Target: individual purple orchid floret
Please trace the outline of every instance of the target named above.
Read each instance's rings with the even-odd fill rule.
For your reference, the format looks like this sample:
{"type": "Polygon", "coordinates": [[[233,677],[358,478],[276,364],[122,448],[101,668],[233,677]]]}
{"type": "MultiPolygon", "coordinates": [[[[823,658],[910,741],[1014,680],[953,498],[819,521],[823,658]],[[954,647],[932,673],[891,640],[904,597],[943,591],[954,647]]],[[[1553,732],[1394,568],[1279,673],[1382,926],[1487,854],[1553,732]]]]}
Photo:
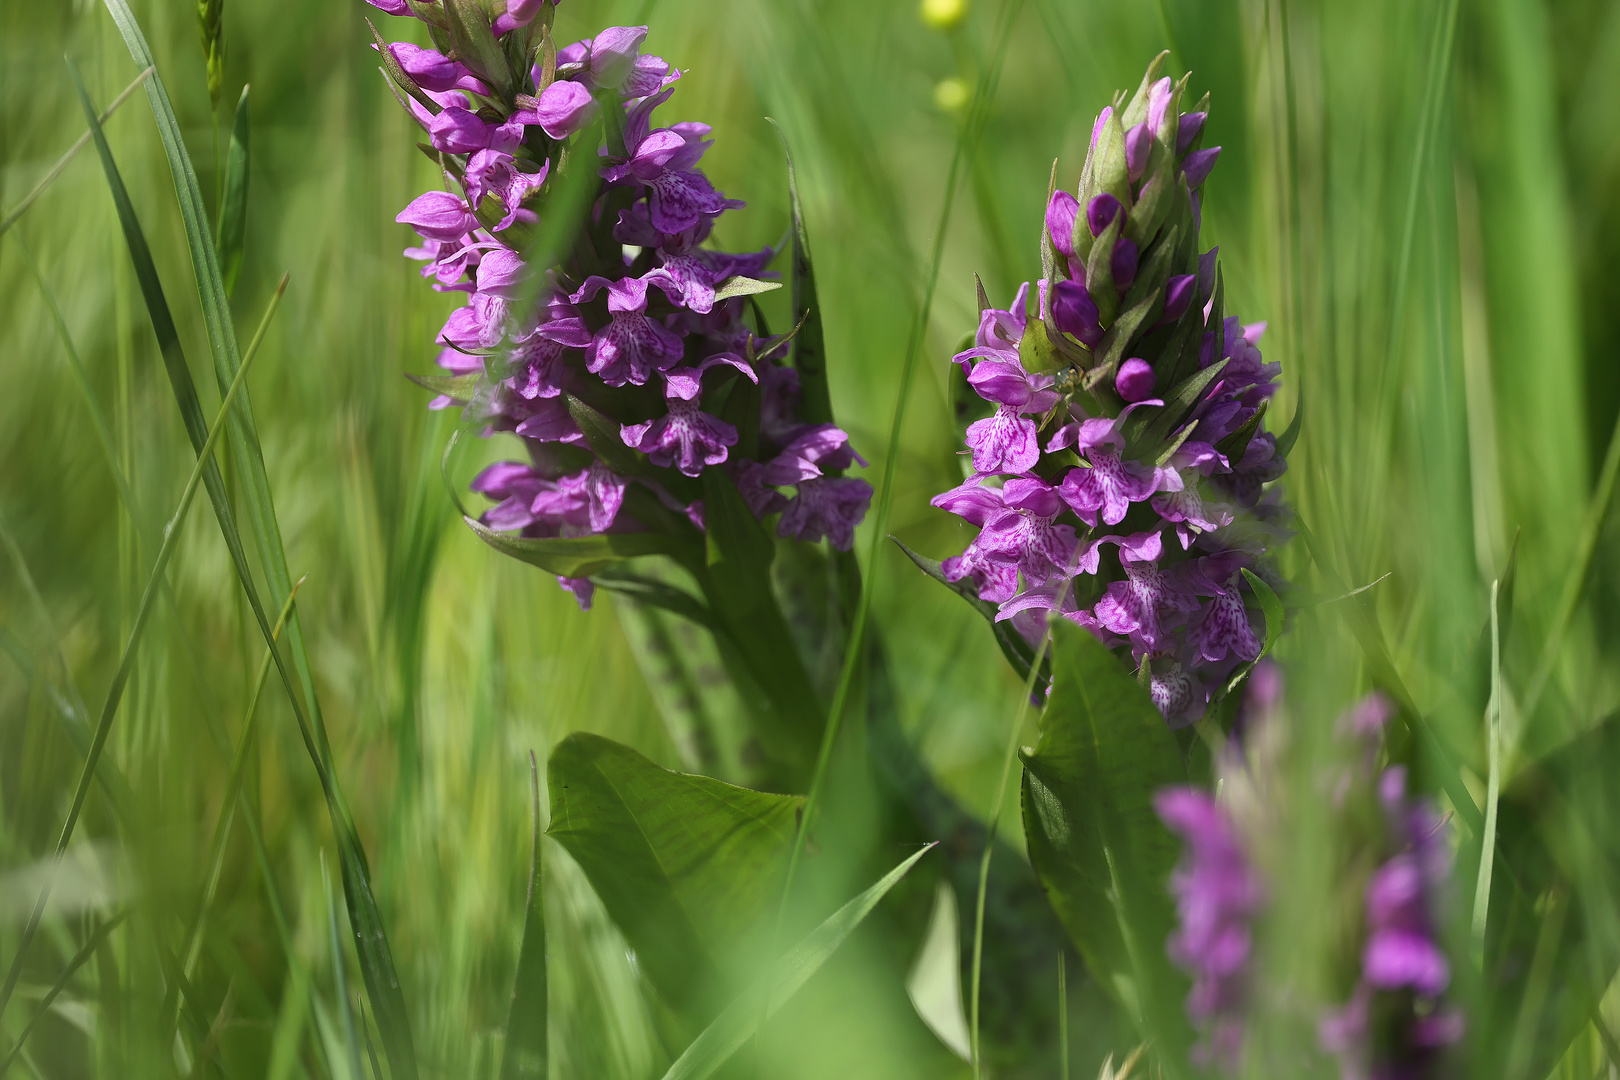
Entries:
{"type": "Polygon", "coordinates": [[[1159,58],[1131,99],[1103,109],[1096,119],[1079,189],[1054,191],[1046,204],[1042,256],[1047,278],[1022,285],[1005,310],[983,300],[973,345],[954,356],[981,405],[965,426],[968,483],[933,500],[979,530],[960,555],[942,561],[940,573],[948,582],[968,581],[1034,644],[1041,634],[1040,611],[1088,627],[1135,669],[1169,724],[1196,722],[1217,692],[1259,659],[1266,632],[1253,579],[1274,591],[1284,585],[1268,547],[1288,537],[1286,508],[1270,486],[1285,473],[1287,445],[1266,429],[1260,411],[1274,393],[1278,365],[1264,362],[1258,346],[1264,323],[1244,324],[1225,312],[1216,250],[1198,251],[1198,190],[1205,186],[1218,149],[1202,147],[1208,104],[1187,108],[1186,83],[1158,77],[1159,58]],[[1037,519],[1043,536],[1062,536],[1070,563],[1027,555],[1013,539],[1037,519]],[[1031,483],[1057,496],[1055,513],[1035,513],[1020,494],[1031,483]]]}
{"type": "Polygon", "coordinates": [[[1058,402],[1058,396],[1051,388],[1051,376],[1031,375],[1019,365],[986,359],[975,366],[968,382],[982,398],[997,404],[997,411],[990,417],[976,422],[967,429],[967,445],[973,452],[973,469],[980,474],[1023,474],[1032,468],[1040,458],[1037,424],[1025,415],[1048,412],[1058,402]]]}
{"type": "Polygon", "coordinates": [[[1194,1050],[1195,1063],[1235,1072],[1241,1052],[1245,1011],[1248,1003],[1254,920],[1266,901],[1266,892],[1222,807],[1205,793],[1193,788],[1168,788],[1157,793],[1153,801],[1159,817],[1186,842],[1185,855],[1171,877],[1170,888],[1176,900],[1180,924],[1168,943],[1171,959],[1194,978],[1186,1004],[1188,1016],[1200,1030],[1200,1040],[1194,1050]]]}
{"type": "MultiPolygon", "coordinates": [[[[441,159],[445,189],[419,195],[397,217],[422,238],[408,250],[436,291],[468,294],[439,331],[439,365],[452,377],[429,407],[462,407],[464,422],[520,439],[529,461],[499,463],[479,475],[472,488],[492,500],[482,524],[527,538],[565,540],[610,533],[705,530],[704,489],[712,480],[733,483],[751,511],[782,536],[848,548],[871,500],[871,486],[845,472],[864,464],[838,427],[802,416],[799,373],[783,363],[783,339],[766,336],[747,299],[724,292],[730,279],[769,280],[776,249],[729,253],[706,246],[718,216],[743,204],[719,193],[696,166],[710,143],[710,126],[696,122],[654,123],[682,73],[660,57],[641,54],[647,27],[610,27],[577,43],[548,46],[554,0],[520,0],[458,7],[458,19],[489,17],[492,36],[512,35],[499,51],[509,69],[491,72],[457,46],[440,5],[371,0],[372,7],[424,22],[434,47],[383,43],[400,98],[441,159]],[[565,160],[595,171],[597,185],[580,234],[556,246],[565,256],[542,267],[527,264],[548,191],[565,160]]],[[[592,580],[564,573],[558,582],[588,608],[592,580]]]]}

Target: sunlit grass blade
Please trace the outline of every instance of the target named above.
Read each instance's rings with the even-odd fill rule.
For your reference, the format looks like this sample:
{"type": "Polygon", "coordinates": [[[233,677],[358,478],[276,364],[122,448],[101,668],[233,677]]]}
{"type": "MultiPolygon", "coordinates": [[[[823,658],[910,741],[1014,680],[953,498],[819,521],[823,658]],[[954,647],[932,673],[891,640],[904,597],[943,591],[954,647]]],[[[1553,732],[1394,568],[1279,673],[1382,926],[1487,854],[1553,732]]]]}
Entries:
{"type": "Polygon", "coordinates": [[[53,1003],[73,976],[95,953],[112,932],[127,919],[129,912],[125,909],[99,924],[41,999],[34,1013],[24,1027],[12,1048],[0,1062],[0,1079],[5,1076],[10,1066],[22,1051],[38,1023],[50,1010],[53,1003]]]}
{"type": "MultiPolygon", "coordinates": [[[[299,685],[295,689],[274,646],[269,622],[252,582],[222,487],[214,506],[261,633],[272,650],[326,798],[338,847],[344,893],[364,981],[396,1080],[415,1080],[417,1066],[408,1012],[372,888],[369,868],[340,788],[332,772],[332,756],[296,611],[287,627],[288,644],[299,685]]],[[[174,180],[218,382],[222,388],[233,380],[241,362],[219,262],[194,169],[163,82],[155,73],[147,83],[148,96],[174,180]]],[[[291,592],[291,581],[250,404],[244,396],[239,408],[227,414],[227,424],[247,517],[271,595],[281,597],[291,592]]],[[[152,66],[150,50],[125,0],[105,0],[135,62],[142,67],[152,66]]],[[[111,175],[111,155],[98,131],[98,144],[111,175]]],[[[147,297],[162,295],[154,275],[147,297]]],[[[133,220],[132,209],[126,221],[126,234],[133,220]]]]}
{"type": "Polygon", "coordinates": [[[1486,711],[1488,774],[1484,822],[1480,845],[1480,857],[1472,915],[1471,946],[1476,966],[1482,966],[1496,841],[1498,807],[1500,792],[1501,716],[1502,700],[1499,604],[1500,580],[1492,582],[1490,618],[1491,638],[1491,689],[1486,711]]]}
{"type": "Polygon", "coordinates": [[[734,1000],[676,1060],[662,1080],[706,1080],[749,1040],[764,1021],[775,1014],[821,967],[894,886],[936,845],[930,843],[902,862],[880,880],[832,914],[777,961],[756,988],[734,1000]]]}
{"type": "MultiPolygon", "coordinates": [[[[9,230],[62,173],[75,157],[92,140],[92,131],[86,130],[58,160],[46,174],[0,222],[0,235],[9,230]]],[[[99,116],[98,123],[105,123],[156,69],[148,64],[99,116]]]]}
{"type": "MultiPolygon", "coordinates": [[[[214,904],[224,866],[226,846],[239,804],[244,816],[252,816],[255,808],[245,799],[241,798],[244,771],[256,731],[259,701],[269,674],[272,658],[268,647],[259,667],[245,715],[242,732],[232,759],[231,769],[209,847],[209,868],[198,910],[188,929],[181,953],[182,969],[189,978],[193,975],[199,956],[208,919],[214,904]]],[[[297,593],[304,579],[294,585],[278,617],[273,636],[278,640],[295,602],[297,593]]],[[[171,1032],[178,1024],[177,1006],[166,1006],[164,1010],[171,1032]]],[[[169,996],[177,997],[172,988],[169,996]]]]}
{"type": "MultiPolygon", "coordinates": [[[[224,428],[224,418],[242,386],[249,364],[245,362],[227,391],[219,413],[189,476],[178,505],[165,530],[164,538],[142,594],[133,625],[93,735],[88,756],[84,762],[67,817],[60,831],[52,858],[56,866],[62,861],[80,816],[133,665],[137,649],[152,608],[152,603],[180,533],[180,527],[190,506],[200,479],[224,428]]],[[[19,978],[28,947],[36,933],[54,883],[54,867],[42,886],[21,938],[4,986],[0,991],[0,1014],[4,1011],[19,978]]],[[[250,362],[258,352],[255,348],[246,358],[250,362]]],[[[266,317],[274,314],[274,301],[266,317]]]]}
{"type": "MultiPolygon", "coordinates": [[[[192,161],[184,146],[183,135],[161,77],[153,73],[145,87],[173,178],[218,383],[222,394],[242,362],[214,240],[192,161]]],[[[249,399],[244,398],[239,408],[229,415],[229,436],[251,534],[272,596],[284,597],[292,586],[249,399]]],[[[330,767],[330,750],[314,689],[300,623],[295,615],[286,632],[304,701],[325,766],[330,767]]],[[[136,64],[142,68],[155,66],[145,38],[124,0],[104,0],[136,64]]],[[[266,638],[270,629],[261,604],[255,602],[255,615],[266,638]]]]}
{"type": "Polygon", "coordinates": [[[321,875],[329,929],[330,956],[333,966],[333,976],[344,1043],[351,1075],[358,1080],[364,1080],[365,1075],[360,1056],[360,1040],[356,1027],[348,986],[345,955],[342,946],[334,898],[323,853],[321,861],[321,875]]]}
{"type": "Polygon", "coordinates": [[[219,256],[227,296],[234,294],[237,278],[243,261],[244,253],[250,158],[249,87],[244,86],[236,110],[226,158],[224,184],[217,229],[219,256]]]}
{"type": "Polygon", "coordinates": [[[531,855],[524,928],[505,1031],[501,1077],[505,1080],[543,1080],[548,1074],[548,988],[546,962],[546,930],[543,895],[543,855],[537,758],[530,751],[532,824],[531,855]]]}
{"type": "Polygon", "coordinates": [[[1620,417],[1617,417],[1609,442],[1598,484],[1591,498],[1574,558],[1565,579],[1559,602],[1522,710],[1523,722],[1527,724],[1533,720],[1561,654],[1565,640],[1583,594],[1620,478],[1620,417]]]}

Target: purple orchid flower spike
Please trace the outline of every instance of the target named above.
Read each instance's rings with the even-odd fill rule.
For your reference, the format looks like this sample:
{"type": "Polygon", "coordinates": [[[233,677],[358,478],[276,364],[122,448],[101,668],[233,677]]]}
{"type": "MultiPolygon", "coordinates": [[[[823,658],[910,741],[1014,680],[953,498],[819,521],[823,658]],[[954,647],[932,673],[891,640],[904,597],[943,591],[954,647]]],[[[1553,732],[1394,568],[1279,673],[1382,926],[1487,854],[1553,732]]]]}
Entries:
{"type": "Polygon", "coordinates": [[[466,197],[446,191],[430,191],[418,197],[396,216],[396,222],[411,225],[425,240],[448,243],[458,243],[479,227],[479,221],[468,205],[466,197]]]}
{"type": "Polygon", "coordinates": [[[1275,437],[1256,423],[1258,409],[1274,392],[1278,368],[1260,358],[1258,332],[1217,310],[1218,254],[1198,251],[1199,191],[1219,152],[1201,147],[1208,111],[1181,112],[1186,84],[1154,76],[1131,98],[1098,114],[1078,191],[1055,190],[1046,204],[1041,256],[1049,272],[1037,285],[1043,333],[1031,341],[1028,283],[1006,310],[983,306],[973,346],[954,356],[987,409],[970,420],[964,438],[975,472],[969,483],[933,501],[980,529],[961,554],[940,564],[947,581],[971,580],[1021,632],[1038,632],[1043,611],[1089,628],[1141,675],[1167,722],[1186,725],[1202,714],[1216,689],[1243,675],[1262,648],[1247,610],[1246,569],[1283,588],[1267,546],[1287,536],[1280,493],[1270,487],[1286,468],[1275,437]],[[1019,539],[1037,518],[1046,535],[1062,536],[1071,560],[1059,568],[1022,550],[1019,539]],[[1061,504],[1051,516],[1023,505],[1027,483],[1054,493],[1061,504]],[[1197,374],[1224,359],[1218,378],[1197,374]],[[1243,450],[1231,449],[1241,430],[1243,450]]]}
{"type": "Polygon", "coordinates": [[[1075,196],[1061,188],[1052,194],[1046,213],[1046,224],[1052,243],[1058,252],[1071,259],[1075,257],[1073,235],[1075,224],[1079,215],[1079,203],[1075,196]]]}
{"type": "MultiPolygon", "coordinates": [[[[410,85],[400,100],[442,160],[444,187],[415,198],[397,217],[422,238],[406,251],[435,290],[468,294],[439,331],[437,364],[456,379],[429,407],[460,407],[467,426],[521,441],[531,464],[504,463],[481,474],[472,487],[491,501],[482,519],[492,529],[561,542],[612,532],[674,532],[682,550],[702,550],[687,533],[707,531],[704,501],[693,496],[719,476],[730,478],[755,516],[782,535],[848,548],[872,498],[870,484],[842,473],[863,464],[841,428],[807,419],[797,371],[785,366],[784,340],[766,335],[757,310],[741,297],[722,298],[729,278],[769,279],[774,250],[726,253],[709,245],[718,216],[743,204],[720,194],[697,167],[711,138],[709,125],[688,120],[653,128],[654,111],[671,100],[682,72],[663,58],[642,53],[646,27],[613,27],[557,49],[549,65],[532,24],[551,25],[547,0],[484,0],[494,35],[514,34],[476,76],[448,42],[440,3],[374,0],[374,8],[424,20],[439,49],[380,42],[410,85]],[[537,211],[566,161],[593,161],[585,180],[593,184],[578,236],[563,237],[551,262],[532,266],[537,211]],[[608,465],[632,457],[610,445],[615,435],[638,458],[633,483],[608,465]],[[621,512],[628,498],[647,518],[621,512]],[[730,390],[721,387],[719,371],[729,367],[730,390]],[[759,414],[739,422],[738,404],[759,414]]],[[[564,574],[558,582],[588,608],[593,582],[564,574]]],[[[557,569],[578,567],[579,559],[559,553],[557,569]]]]}

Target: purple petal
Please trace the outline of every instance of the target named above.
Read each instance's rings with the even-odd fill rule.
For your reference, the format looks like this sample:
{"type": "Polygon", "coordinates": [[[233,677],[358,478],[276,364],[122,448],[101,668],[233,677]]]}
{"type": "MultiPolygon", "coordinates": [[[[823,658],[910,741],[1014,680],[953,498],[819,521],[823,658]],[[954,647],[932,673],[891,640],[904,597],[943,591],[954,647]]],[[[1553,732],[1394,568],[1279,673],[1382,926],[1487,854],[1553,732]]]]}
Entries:
{"type": "Polygon", "coordinates": [[[1221,151],[1221,147],[1217,146],[1196,151],[1187,155],[1183,162],[1183,171],[1188,188],[1196,191],[1204,182],[1214,167],[1221,151]]]}
{"type": "Polygon", "coordinates": [[[1103,331],[1100,325],[1099,313],[1095,303],[1084,285],[1076,281],[1059,280],[1052,289],[1051,310],[1053,321],[1059,330],[1070,334],[1089,347],[1095,347],[1101,339],[1103,331]]]}
{"type": "Polygon", "coordinates": [[[1105,192],[1094,197],[1087,206],[1086,213],[1088,226],[1094,237],[1099,236],[1122,211],[1121,202],[1113,195],[1105,192]]]}
{"type": "Polygon", "coordinates": [[[1046,225],[1055,249],[1066,257],[1072,259],[1076,254],[1073,242],[1074,226],[1079,213],[1079,206],[1077,198],[1065,190],[1059,189],[1053,193],[1046,212],[1046,225]]]}
{"type": "Polygon", "coordinates": [[[1156,382],[1156,376],[1151,366],[1145,360],[1138,358],[1129,358],[1121,365],[1116,375],[1116,389],[1122,398],[1129,402],[1138,402],[1150,397],[1156,382]]]}
{"type": "Polygon", "coordinates": [[[1137,273],[1139,262],[1139,250],[1136,242],[1128,238],[1121,237],[1116,243],[1110,262],[1111,272],[1116,288],[1122,292],[1130,287],[1137,273]]]}

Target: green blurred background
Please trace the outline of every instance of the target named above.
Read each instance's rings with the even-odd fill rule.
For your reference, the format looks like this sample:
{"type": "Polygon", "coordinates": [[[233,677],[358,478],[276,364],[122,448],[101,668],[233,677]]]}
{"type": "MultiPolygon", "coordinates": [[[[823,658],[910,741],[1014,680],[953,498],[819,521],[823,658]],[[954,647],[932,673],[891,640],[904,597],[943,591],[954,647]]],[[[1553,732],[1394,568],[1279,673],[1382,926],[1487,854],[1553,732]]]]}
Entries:
{"type": "MultiPolygon", "coordinates": [[[[937,293],[902,440],[891,532],[936,558],[959,551],[969,535],[926,501],[960,479],[946,359],[975,322],[974,274],[999,304],[1039,268],[1037,238],[1050,166],[1072,188],[1096,111],[1161,49],[1214,96],[1210,141],[1226,146],[1203,213],[1206,243],[1220,243],[1231,312],[1271,324],[1262,348],[1285,372],[1274,427],[1306,408],[1286,487],[1347,584],[1371,590],[1401,676],[1459,747],[1478,746],[1478,716],[1441,707],[1520,535],[1509,681],[1523,693],[1555,617],[1620,401],[1620,273],[1620,3],[1615,0],[1239,0],[1031,0],[1018,4],[1005,67],[949,219],[937,293]]],[[[226,104],[250,83],[253,153],[245,265],[233,300],[245,341],[284,271],[292,283],[249,382],[289,558],[339,772],[365,843],[428,1074],[492,1076],[521,932],[529,830],[527,756],[582,728],[624,740],[669,767],[682,767],[691,701],[659,675],[659,649],[703,645],[604,596],[585,614],[544,574],[491,553],[459,524],[438,463],[452,426],[401,373],[432,371],[432,336],[453,304],[420,281],[394,214],[435,178],[375,66],[364,15],[395,37],[416,29],[353,0],[226,1],[226,104]]],[[[0,540],[0,959],[8,962],[83,759],[70,732],[100,705],[153,554],[139,541],[171,513],[191,461],[101,171],[86,152],[0,242],[0,540]],[[82,357],[142,518],[124,509],[25,246],[82,357]]],[[[978,79],[1001,5],[977,0],[953,32],[927,26],[912,3],[859,0],[567,0],[557,15],[561,41],[619,22],[648,21],[647,49],[690,71],[660,118],[713,124],[707,174],[748,209],[725,216],[717,239],[735,250],[777,242],[787,228],[785,174],[771,115],[792,140],[820,280],[837,412],[877,475],[961,121],[941,81],[978,79]]],[[[262,650],[209,510],[194,508],[170,574],[178,606],[159,606],[108,748],[137,797],[126,821],[95,795],[18,996],[0,1027],[7,1047],[92,920],[138,900],[131,926],[69,988],[17,1067],[51,1077],[172,1073],[174,1054],[153,1042],[164,982],[150,940],[175,946],[209,876],[209,840],[262,650]]],[[[320,852],[331,849],[327,817],[285,699],[270,685],[249,778],[292,948],[283,946],[251,843],[232,834],[197,969],[205,998],[233,1000],[223,1043],[229,1075],[323,1076],[337,1017],[320,852]]],[[[888,550],[869,571],[909,730],[951,790],[987,813],[1017,687],[977,616],[888,550]]],[[[0,209],[12,208],[84,128],[62,55],[73,56],[102,105],[136,74],[109,16],[93,0],[0,1],[0,209]]],[[[579,872],[550,847],[555,1064],[561,1077],[650,1078],[668,1061],[627,951],[579,872]]],[[[1606,530],[1535,725],[1505,707],[1510,767],[1611,712],[1619,698],[1616,537],[1606,530]]],[[[207,352],[172,182],[142,94],[107,124],[201,386],[207,352]]],[[[135,2],[209,194],[218,153],[192,2],[135,2]]],[[[1331,628],[1290,642],[1306,714],[1336,708],[1364,677],[1346,637],[1331,628]]],[[[851,1041],[855,1075],[901,1075],[881,1024],[822,1018],[851,1041]]],[[[514,449],[494,443],[455,465],[458,479],[514,449]]],[[[1327,591],[1294,549],[1289,569],[1327,591]]],[[[801,1074],[827,1075],[810,1053],[801,1074]]]]}

